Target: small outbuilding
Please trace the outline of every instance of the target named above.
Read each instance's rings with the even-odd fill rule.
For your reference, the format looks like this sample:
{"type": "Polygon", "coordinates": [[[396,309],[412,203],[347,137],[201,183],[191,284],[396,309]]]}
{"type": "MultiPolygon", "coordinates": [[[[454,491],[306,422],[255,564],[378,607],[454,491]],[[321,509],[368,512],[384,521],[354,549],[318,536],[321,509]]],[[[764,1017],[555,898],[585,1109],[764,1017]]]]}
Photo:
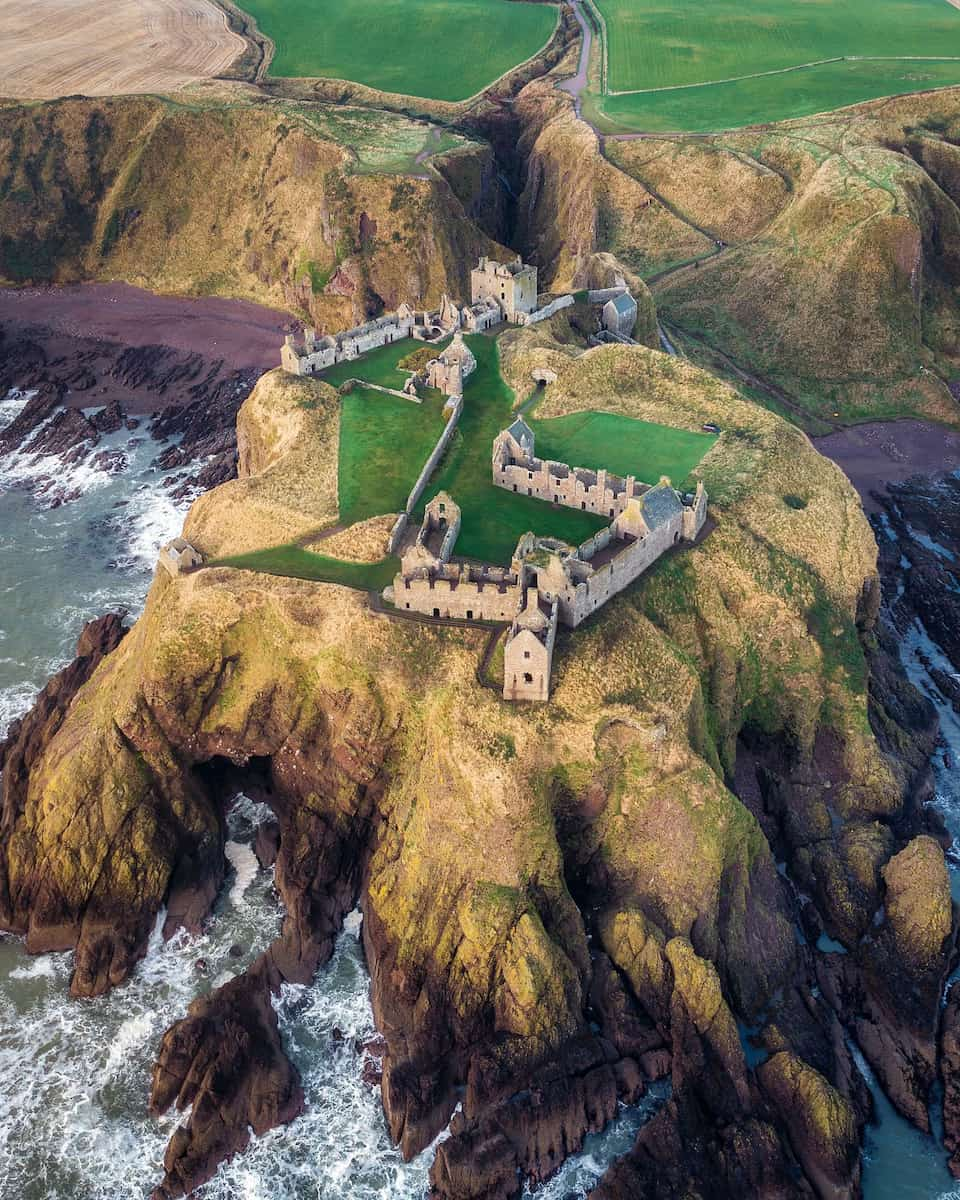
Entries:
{"type": "Polygon", "coordinates": [[[201,566],[203,562],[202,555],[182,537],[177,537],[162,547],[159,556],[159,563],[174,577],[190,569],[201,566]]]}
{"type": "Polygon", "coordinates": [[[626,337],[631,337],[637,320],[638,308],[636,301],[628,290],[620,295],[612,298],[605,303],[602,310],[602,323],[605,330],[626,337]]]}

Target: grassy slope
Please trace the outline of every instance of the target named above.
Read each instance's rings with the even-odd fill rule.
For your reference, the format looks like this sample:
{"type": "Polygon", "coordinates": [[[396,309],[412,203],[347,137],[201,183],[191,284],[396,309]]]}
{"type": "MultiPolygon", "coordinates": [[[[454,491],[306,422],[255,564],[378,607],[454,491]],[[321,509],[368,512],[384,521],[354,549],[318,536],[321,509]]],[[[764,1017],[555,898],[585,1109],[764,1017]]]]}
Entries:
{"type": "MultiPolygon", "coordinates": [[[[698,268],[686,267],[651,281],[660,316],[687,354],[745,387],[759,381],[753,396],[813,431],[833,424],[909,415],[955,422],[959,411],[941,381],[956,377],[960,345],[955,296],[960,276],[960,157],[954,144],[960,129],[960,94],[945,91],[928,97],[908,96],[833,115],[709,138],[607,142],[608,157],[637,185],[649,187],[672,212],[728,243],[722,254],[705,238],[698,268]]],[[[661,256],[682,261],[689,242],[657,219],[663,205],[654,202],[635,221],[634,239],[642,246],[658,232],[671,235],[659,243],[661,256]]]]}
{"type": "MultiPolygon", "coordinates": [[[[477,255],[498,250],[464,215],[460,201],[415,159],[420,150],[448,146],[454,135],[436,135],[436,127],[403,117],[320,104],[270,103],[191,96],[188,102],[149,97],[74,99],[31,105],[0,104],[0,283],[71,282],[82,279],[119,279],[165,292],[240,296],[281,308],[308,312],[314,325],[339,329],[352,322],[369,289],[387,305],[438,301],[443,291],[463,295],[468,263],[477,255]],[[321,290],[338,268],[356,290],[349,294],[321,290]],[[420,178],[375,174],[407,168],[420,178]],[[368,218],[360,238],[361,213],[368,218]]],[[[476,147],[460,152],[485,158],[488,152],[476,147]]]]}
{"type": "Polygon", "coordinates": [[[557,18],[554,5],[493,0],[352,0],[348,5],[331,0],[249,0],[245,7],[277,46],[270,73],[290,77],[324,77],[351,80],[385,91],[447,101],[464,100],[536,53],[549,39],[557,18]]]}
{"type": "Polygon", "coordinates": [[[602,97],[594,106],[606,130],[711,130],[820,112],[880,96],[917,90],[960,81],[960,62],[906,62],[909,57],[955,56],[960,16],[940,0],[859,0],[843,7],[820,0],[794,4],[779,0],[744,5],[728,0],[710,6],[709,15],[674,2],[647,9],[626,0],[599,0],[608,31],[608,87],[612,92],[670,88],[709,82],[716,86],[653,94],[602,97]],[[884,58],[903,55],[902,61],[834,63],[777,76],[717,84],[742,76],[852,55],[884,58]]]}
{"type": "Polygon", "coordinates": [[[376,563],[363,563],[347,562],[311,552],[296,545],[290,544],[223,558],[212,564],[232,567],[285,577],[337,584],[355,589],[380,591],[391,583],[399,565],[398,558],[390,557],[376,563]]]}

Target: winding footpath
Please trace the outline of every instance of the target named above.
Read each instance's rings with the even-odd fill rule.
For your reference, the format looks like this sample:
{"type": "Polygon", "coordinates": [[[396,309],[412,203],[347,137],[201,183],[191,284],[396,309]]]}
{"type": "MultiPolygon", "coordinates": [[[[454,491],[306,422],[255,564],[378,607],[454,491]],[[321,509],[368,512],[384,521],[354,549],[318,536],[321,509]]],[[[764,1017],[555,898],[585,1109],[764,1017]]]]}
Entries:
{"type": "MultiPolygon", "coordinates": [[[[571,0],[571,6],[582,33],[582,41],[577,73],[573,77],[558,84],[558,89],[573,96],[577,118],[582,119],[581,104],[581,95],[588,84],[588,70],[593,38],[592,29],[582,13],[580,0],[571,0]]],[[[590,124],[599,137],[599,132],[590,124]]]]}

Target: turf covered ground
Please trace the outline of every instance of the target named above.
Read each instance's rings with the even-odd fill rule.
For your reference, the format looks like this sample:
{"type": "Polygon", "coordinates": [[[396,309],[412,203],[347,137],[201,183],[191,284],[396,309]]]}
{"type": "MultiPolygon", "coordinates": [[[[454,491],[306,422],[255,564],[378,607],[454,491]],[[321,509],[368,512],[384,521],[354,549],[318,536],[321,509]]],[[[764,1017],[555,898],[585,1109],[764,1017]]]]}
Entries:
{"type": "Polygon", "coordinates": [[[361,590],[381,590],[391,583],[399,567],[399,559],[390,557],[373,564],[348,562],[323,556],[294,545],[282,545],[226,558],[210,564],[257,571],[269,574],[337,584],[361,590]]]}
{"type": "Polygon", "coordinates": [[[841,6],[829,0],[720,0],[704,9],[676,0],[641,5],[637,0],[594,0],[605,19],[607,35],[607,95],[592,97],[586,109],[604,131],[632,130],[714,130],[823,112],[861,101],[960,82],[960,13],[944,0],[851,0],[841,6]]]}
{"type": "Polygon", "coordinates": [[[622,476],[633,475],[642,482],[655,483],[665,474],[679,488],[716,440],[716,436],[657,425],[616,414],[586,411],[544,421],[529,421],[536,435],[536,450],[539,457],[593,469],[604,468],[622,476]]]}
{"type": "Polygon", "coordinates": [[[279,77],[325,77],[350,80],[386,91],[446,101],[463,101],[539,51],[551,37],[558,15],[552,4],[517,2],[513,0],[348,0],[243,0],[243,8],[255,18],[260,29],[275,42],[276,52],[269,73],[279,77]]]}
{"type": "MultiPolygon", "coordinates": [[[[465,386],[464,410],[452,442],[415,515],[419,521],[426,503],[440,490],[447,490],[462,508],[462,523],[456,555],[508,565],[519,537],[529,530],[578,544],[609,523],[605,518],[504,491],[492,484],[491,456],[494,437],[513,420],[513,396],[500,374],[497,341],[477,334],[465,337],[479,364],[465,386]]],[[[358,386],[342,400],[339,452],[339,506],[342,523],[350,524],[368,517],[402,510],[409,492],[443,428],[443,396],[434,392],[420,405],[358,386]]],[[[663,427],[613,414],[587,412],[533,423],[538,439],[538,453],[578,466],[599,467],[654,483],[665,473],[679,485],[712,445],[712,436],[663,427]]],[[[342,562],[310,552],[297,545],[284,545],[224,560],[227,565],[378,590],[390,582],[397,568],[396,558],[369,565],[342,562]]],[[[320,378],[337,385],[352,377],[389,386],[401,384],[406,376],[395,365],[421,343],[406,339],[324,372],[320,378]]]]}

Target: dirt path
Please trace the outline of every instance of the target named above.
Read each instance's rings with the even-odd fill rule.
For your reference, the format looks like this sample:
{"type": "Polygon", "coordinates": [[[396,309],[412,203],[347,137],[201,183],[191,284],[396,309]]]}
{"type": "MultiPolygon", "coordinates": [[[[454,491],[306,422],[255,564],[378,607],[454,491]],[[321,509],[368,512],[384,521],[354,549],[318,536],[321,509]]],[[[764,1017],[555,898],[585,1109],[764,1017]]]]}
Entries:
{"type": "Polygon", "coordinates": [[[577,74],[571,78],[562,82],[557,85],[558,89],[566,92],[574,98],[576,115],[582,119],[581,108],[581,95],[588,85],[588,72],[593,36],[589,23],[583,16],[579,0],[571,0],[573,11],[582,33],[582,41],[577,74]]]}
{"type": "Polygon", "coordinates": [[[105,95],[154,91],[175,91],[195,81],[220,75],[245,51],[246,41],[230,29],[226,14],[210,0],[113,0],[108,5],[99,0],[32,0],[28,3],[9,1],[0,5],[0,94],[6,97],[42,99],[76,94],[105,95]]]}

